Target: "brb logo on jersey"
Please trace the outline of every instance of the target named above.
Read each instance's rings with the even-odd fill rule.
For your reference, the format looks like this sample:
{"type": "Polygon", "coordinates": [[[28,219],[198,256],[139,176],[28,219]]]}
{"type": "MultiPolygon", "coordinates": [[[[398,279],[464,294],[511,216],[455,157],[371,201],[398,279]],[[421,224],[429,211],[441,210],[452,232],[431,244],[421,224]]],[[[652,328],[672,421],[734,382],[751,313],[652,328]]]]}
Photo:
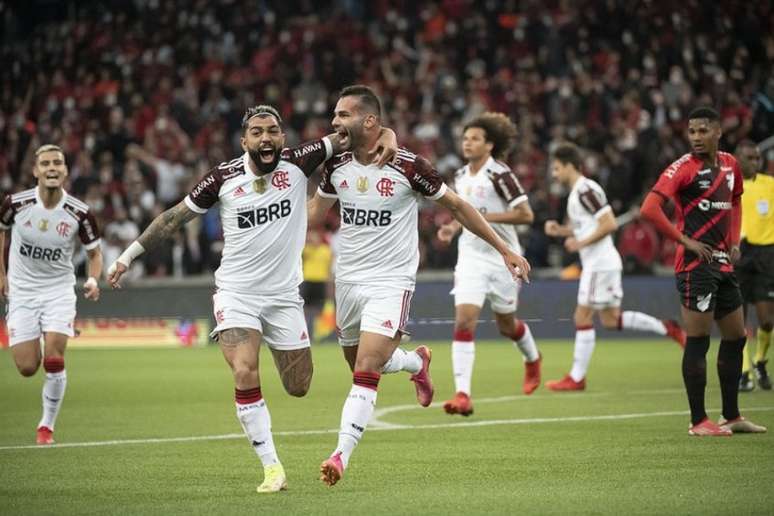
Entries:
{"type": "Polygon", "coordinates": [[[342,207],[341,211],[342,223],[347,224],[361,226],[367,226],[380,227],[390,225],[392,212],[388,210],[367,210],[354,208],[342,207]]]}
{"type": "Polygon", "coordinates": [[[280,190],[285,189],[290,187],[288,172],[280,170],[277,170],[273,175],[271,180],[272,186],[280,190]]]}
{"type": "Polygon", "coordinates": [[[49,261],[58,261],[62,255],[62,250],[60,249],[43,248],[25,243],[21,243],[20,248],[20,255],[34,259],[39,259],[49,261]]]}
{"type": "Polygon", "coordinates": [[[395,182],[388,178],[382,178],[377,182],[376,187],[381,196],[386,197],[390,197],[394,195],[394,186],[395,182]]]}
{"type": "Polygon", "coordinates": [[[240,229],[246,229],[262,225],[288,216],[291,212],[291,203],[289,199],[285,199],[278,203],[274,203],[267,206],[237,213],[237,224],[240,229]]]}

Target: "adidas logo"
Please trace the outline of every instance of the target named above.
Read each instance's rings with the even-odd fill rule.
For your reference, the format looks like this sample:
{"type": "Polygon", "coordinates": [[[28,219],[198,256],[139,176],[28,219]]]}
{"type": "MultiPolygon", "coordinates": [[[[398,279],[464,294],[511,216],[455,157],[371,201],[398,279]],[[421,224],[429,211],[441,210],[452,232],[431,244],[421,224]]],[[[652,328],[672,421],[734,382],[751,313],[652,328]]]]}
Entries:
{"type": "Polygon", "coordinates": [[[393,326],[390,320],[388,320],[382,323],[382,327],[389,329],[393,329],[393,326]]]}
{"type": "Polygon", "coordinates": [[[306,340],[308,339],[308,335],[306,331],[303,331],[300,338],[302,340],[306,340]]]}
{"type": "Polygon", "coordinates": [[[24,227],[31,227],[32,225],[31,221],[28,220],[24,225],[24,227]]]}
{"type": "Polygon", "coordinates": [[[349,187],[347,183],[346,179],[339,184],[339,188],[344,189],[348,189],[349,187]]]}
{"type": "Polygon", "coordinates": [[[242,187],[240,185],[234,192],[234,196],[235,198],[238,197],[245,195],[246,193],[242,187]]]}

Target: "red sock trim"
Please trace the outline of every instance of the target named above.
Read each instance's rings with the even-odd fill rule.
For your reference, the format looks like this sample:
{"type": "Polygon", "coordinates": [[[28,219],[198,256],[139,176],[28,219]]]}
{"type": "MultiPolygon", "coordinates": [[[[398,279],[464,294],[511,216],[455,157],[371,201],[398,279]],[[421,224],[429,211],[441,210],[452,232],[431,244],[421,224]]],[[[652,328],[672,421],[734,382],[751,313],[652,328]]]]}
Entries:
{"type": "Polygon", "coordinates": [[[374,390],[375,392],[377,389],[381,374],[374,372],[358,371],[353,372],[353,384],[356,385],[374,390]]]}
{"type": "Polygon", "coordinates": [[[241,390],[235,387],[235,399],[238,404],[248,404],[255,403],[263,399],[261,390],[260,386],[258,387],[249,389],[241,390]]]}
{"type": "Polygon", "coordinates": [[[64,364],[64,357],[45,357],[43,361],[43,365],[44,369],[47,373],[57,373],[63,371],[65,367],[64,364]]]}
{"type": "Polygon", "coordinates": [[[576,325],[576,331],[581,331],[590,330],[594,329],[594,326],[592,325],[576,325]]]}
{"type": "Polygon", "coordinates": [[[456,329],[453,334],[453,340],[463,342],[470,342],[474,341],[474,336],[472,331],[465,329],[456,329]]]}
{"type": "Polygon", "coordinates": [[[619,316],[617,322],[617,328],[619,331],[623,329],[622,314],[619,314],[619,316]]]}
{"type": "Polygon", "coordinates": [[[515,319],[515,329],[512,338],[515,341],[519,341],[523,337],[526,332],[526,326],[524,322],[518,319],[515,319]]]}

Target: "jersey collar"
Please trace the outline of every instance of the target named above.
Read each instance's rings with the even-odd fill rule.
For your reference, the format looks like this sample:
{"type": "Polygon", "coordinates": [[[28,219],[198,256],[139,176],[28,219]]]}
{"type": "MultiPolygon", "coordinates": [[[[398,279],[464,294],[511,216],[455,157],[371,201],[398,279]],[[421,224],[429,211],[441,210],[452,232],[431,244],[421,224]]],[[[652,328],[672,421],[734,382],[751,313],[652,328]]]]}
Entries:
{"type": "Polygon", "coordinates": [[[62,208],[66,200],[68,194],[62,187],[62,195],[60,201],[52,208],[46,208],[40,196],[39,190],[37,184],[34,189],[36,201],[40,204],[40,206],[47,210],[52,211],[62,208]]]}

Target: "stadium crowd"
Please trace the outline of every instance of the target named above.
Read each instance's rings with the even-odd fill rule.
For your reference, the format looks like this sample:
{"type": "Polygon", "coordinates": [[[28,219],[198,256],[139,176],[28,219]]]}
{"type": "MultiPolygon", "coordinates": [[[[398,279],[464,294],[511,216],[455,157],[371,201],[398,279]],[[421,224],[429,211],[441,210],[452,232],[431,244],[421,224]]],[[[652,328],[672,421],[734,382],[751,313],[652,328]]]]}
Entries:
{"type": "MultiPolygon", "coordinates": [[[[774,133],[774,9],[769,2],[683,2],[675,4],[652,1],[477,1],[469,0],[360,2],[356,0],[238,2],[234,0],[150,0],[87,2],[38,0],[15,6],[0,3],[0,67],[0,191],[4,194],[32,187],[32,151],[44,142],[62,145],[70,165],[70,191],[90,205],[103,229],[105,263],[109,263],[155,216],[180,199],[210,167],[239,155],[240,118],[246,107],[263,102],[277,106],[286,121],[289,144],[330,133],[331,109],[341,87],[354,83],[370,84],[383,96],[388,125],[396,130],[401,144],[428,157],[447,178],[462,164],[457,147],[463,122],[487,110],[507,113],[519,126],[518,144],[509,161],[527,190],[536,216],[532,227],[522,229],[527,258],[536,266],[556,265],[562,249],[542,233],[545,220],[563,215],[563,192],[549,188],[548,153],[560,140],[569,139],[586,149],[585,172],[602,183],[617,215],[628,211],[652,185],[662,168],[688,150],[683,134],[687,111],[701,103],[719,108],[724,132],[721,148],[731,151],[744,137],[759,141],[774,133]]],[[[135,275],[191,274],[215,270],[223,239],[216,212],[210,212],[173,242],[147,253],[135,275]]],[[[456,260],[456,247],[443,245],[436,238],[436,227],[449,220],[447,213],[428,206],[420,214],[421,268],[451,268],[456,260]]],[[[650,226],[637,222],[619,234],[619,246],[656,260],[670,260],[650,226]],[[644,251],[640,240],[652,242],[644,251]]]]}

